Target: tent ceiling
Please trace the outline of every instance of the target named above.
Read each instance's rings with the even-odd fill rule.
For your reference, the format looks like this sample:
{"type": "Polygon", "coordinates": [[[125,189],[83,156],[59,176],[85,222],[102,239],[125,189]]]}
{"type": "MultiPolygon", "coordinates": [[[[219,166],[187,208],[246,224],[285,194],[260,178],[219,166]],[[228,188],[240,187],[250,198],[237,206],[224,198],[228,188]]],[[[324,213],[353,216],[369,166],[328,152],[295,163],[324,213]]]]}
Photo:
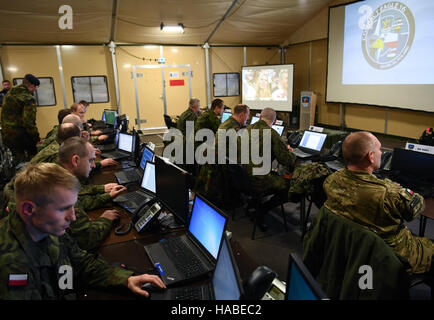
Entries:
{"type": "Polygon", "coordinates": [[[22,0],[15,0],[0,8],[0,43],[65,44],[92,44],[107,43],[113,40],[118,43],[198,44],[203,44],[212,33],[209,44],[232,44],[251,45],[282,44],[302,25],[329,4],[330,0],[238,0],[214,33],[213,32],[232,4],[233,0],[72,0],[67,1],[41,0],[31,2],[22,0]],[[59,18],[63,15],[57,12],[62,4],[69,4],[73,10],[73,30],[61,30],[58,25],[59,18]],[[160,31],[160,22],[167,24],[184,23],[186,33],[179,35],[166,34],[160,31]]]}

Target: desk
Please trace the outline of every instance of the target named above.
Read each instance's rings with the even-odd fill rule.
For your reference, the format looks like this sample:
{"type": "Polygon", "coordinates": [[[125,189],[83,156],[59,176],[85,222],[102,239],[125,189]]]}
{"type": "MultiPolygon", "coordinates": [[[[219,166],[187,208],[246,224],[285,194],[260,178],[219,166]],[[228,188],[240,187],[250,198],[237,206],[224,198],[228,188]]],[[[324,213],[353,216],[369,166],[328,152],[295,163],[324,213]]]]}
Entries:
{"type": "MultiPolygon", "coordinates": [[[[128,234],[119,236],[114,234],[114,230],[112,230],[98,251],[110,264],[116,262],[125,264],[128,268],[139,273],[149,273],[154,270],[153,265],[145,253],[144,246],[148,244],[154,243],[164,238],[174,237],[184,233],[185,231],[180,229],[162,232],[159,228],[140,234],[133,228],[128,234]]],[[[111,290],[86,289],[78,291],[78,299],[106,300],[115,299],[119,300],[142,299],[125,288],[114,288],[111,290]]],[[[235,259],[239,269],[241,278],[244,280],[254,271],[257,266],[236,241],[231,239],[231,244],[235,259]]],[[[115,181],[114,172],[121,170],[120,166],[108,168],[95,173],[91,176],[90,181],[96,184],[103,184],[115,181]]],[[[130,214],[119,206],[114,205],[114,209],[117,209],[121,214],[120,224],[128,224],[130,220],[130,214]]],[[[102,208],[88,212],[88,216],[92,219],[99,217],[107,208],[102,208]]],[[[199,283],[207,279],[206,276],[194,281],[199,283]]]]}
{"type": "Polygon", "coordinates": [[[425,201],[425,208],[423,212],[421,214],[419,228],[419,236],[423,237],[425,233],[427,218],[433,219],[434,221],[434,198],[427,198],[429,199],[424,199],[425,201]]]}

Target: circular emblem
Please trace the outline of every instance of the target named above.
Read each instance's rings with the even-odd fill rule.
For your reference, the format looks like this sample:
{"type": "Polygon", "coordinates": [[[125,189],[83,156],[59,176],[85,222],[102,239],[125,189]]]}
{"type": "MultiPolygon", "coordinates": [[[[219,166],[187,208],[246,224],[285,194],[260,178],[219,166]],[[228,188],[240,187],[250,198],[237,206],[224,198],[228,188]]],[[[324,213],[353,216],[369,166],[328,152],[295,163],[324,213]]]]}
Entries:
{"type": "Polygon", "coordinates": [[[400,2],[388,2],[377,8],[369,17],[367,23],[368,27],[362,33],[362,48],[364,56],[368,63],[375,68],[380,69],[388,69],[394,67],[402,61],[410,50],[414,38],[415,30],[415,24],[413,15],[408,7],[404,4],[400,2]]]}

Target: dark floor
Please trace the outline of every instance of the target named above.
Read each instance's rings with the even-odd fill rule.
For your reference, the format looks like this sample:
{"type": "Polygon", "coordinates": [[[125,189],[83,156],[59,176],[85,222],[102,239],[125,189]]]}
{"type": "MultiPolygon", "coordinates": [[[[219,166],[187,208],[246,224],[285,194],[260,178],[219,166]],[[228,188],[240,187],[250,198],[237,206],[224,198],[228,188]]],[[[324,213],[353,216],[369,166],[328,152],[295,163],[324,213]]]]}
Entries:
{"type": "MultiPolygon", "coordinates": [[[[235,219],[230,219],[227,229],[251,258],[255,261],[258,266],[263,265],[267,266],[278,273],[279,279],[286,281],[288,254],[293,251],[301,257],[303,249],[301,240],[300,217],[300,205],[293,203],[287,203],[284,207],[289,232],[285,232],[283,220],[280,207],[277,207],[268,213],[266,220],[269,228],[266,232],[262,232],[257,228],[255,241],[251,239],[253,225],[250,219],[240,210],[236,211],[235,219]]],[[[383,149],[392,149],[395,147],[404,147],[406,142],[401,139],[392,137],[383,137],[379,136],[383,149]]],[[[152,141],[156,146],[156,154],[162,154],[162,134],[158,135],[150,135],[145,137],[145,142],[152,141]]],[[[434,221],[428,218],[425,234],[425,236],[434,239],[434,221]]],[[[418,234],[419,226],[419,218],[407,224],[413,234],[418,234]]],[[[320,210],[313,204],[309,220],[310,222],[320,210]]]]}

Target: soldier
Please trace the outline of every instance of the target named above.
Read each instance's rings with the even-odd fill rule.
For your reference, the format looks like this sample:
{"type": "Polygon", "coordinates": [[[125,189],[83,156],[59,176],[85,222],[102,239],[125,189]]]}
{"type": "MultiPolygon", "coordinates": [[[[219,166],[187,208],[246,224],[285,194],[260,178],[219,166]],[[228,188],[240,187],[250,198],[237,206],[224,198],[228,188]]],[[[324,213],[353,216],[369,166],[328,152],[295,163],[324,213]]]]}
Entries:
{"type": "Polygon", "coordinates": [[[194,128],[195,132],[201,129],[206,128],[212,130],[215,134],[221,123],[220,119],[217,117],[221,117],[224,109],[224,104],[222,99],[216,99],[212,102],[210,110],[209,108],[198,117],[194,128]]]}
{"type": "Polygon", "coordinates": [[[149,293],[141,289],[142,285],[150,282],[161,288],[166,288],[158,276],[144,274],[134,277],[132,271],[112,267],[100,256],[88,253],[78,247],[75,241],[65,232],[76,219],[74,208],[80,186],[77,178],[56,164],[40,163],[29,167],[19,174],[15,182],[15,197],[17,201],[17,210],[11,213],[0,226],[0,236],[2,240],[0,244],[0,299],[4,300],[9,299],[20,300],[63,299],[72,295],[74,288],[73,284],[79,283],[86,286],[96,286],[104,288],[115,286],[126,286],[133,292],[148,298],[149,293]],[[65,273],[65,268],[74,279],[65,287],[58,277],[65,273]]]}
{"type": "Polygon", "coordinates": [[[9,80],[3,80],[2,84],[3,88],[0,92],[0,105],[1,107],[2,103],[4,97],[8,92],[11,88],[11,84],[9,80]]]}
{"type": "Polygon", "coordinates": [[[38,79],[31,74],[27,74],[24,78],[22,84],[12,88],[4,98],[1,113],[1,119],[2,137],[4,145],[9,148],[13,155],[14,159],[14,165],[29,160],[37,151],[36,146],[40,139],[38,130],[36,126],[36,113],[37,111],[35,99],[33,95],[40,83],[38,79]]]}
{"type": "Polygon", "coordinates": [[[94,143],[97,141],[102,141],[107,139],[109,137],[108,136],[104,134],[103,135],[101,130],[93,131],[90,130],[86,121],[85,116],[88,106],[87,102],[83,100],[83,102],[87,104],[82,104],[81,102],[77,103],[73,103],[70,107],[71,114],[79,116],[83,126],[83,130],[87,132],[89,131],[90,133],[89,142],[94,143]]]}
{"type": "MultiPolygon", "coordinates": [[[[259,121],[247,127],[247,131],[249,138],[249,149],[252,153],[252,146],[258,146],[260,156],[262,153],[264,162],[266,161],[264,150],[264,144],[270,143],[271,155],[271,161],[268,165],[262,162],[262,167],[266,166],[271,167],[271,163],[275,159],[289,172],[293,171],[296,159],[291,147],[285,143],[277,132],[271,128],[274,124],[276,120],[276,112],[271,108],[264,108],[261,113],[259,121]],[[265,130],[270,130],[271,138],[270,142],[264,141],[265,130]],[[258,130],[258,136],[252,135],[252,130],[258,130]]],[[[257,224],[262,230],[266,230],[267,226],[264,222],[264,216],[267,211],[275,206],[288,200],[288,193],[290,185],[290,180],[281,176],[271,172],[266,174],[255,174],[254,169],[261,167],[261,164],[256,164],[252,161],[252,157],[249,157],[250,161],[249,164],[245,165],[253,191],[259,195],[273,194],[273,196],[267,203],[263,204],[261,208],[257,208],[257,224]]]]}
{"type": "Polygon", "coordinates": [[[189,100],[189,108],[181,114],[179,118],[176,123],[177,127],[177,129],[181,131],[184,137],[186,137],[186,122],[188,121],[192,121],[196,122],[197,119],[200,114],[200,100],[195,98],[189,100]]]}
{"type": "Polygon", "coordinates": [[[39,152],[40,151],[47,146],[57,138],[57,133],[60,125],[65,117],[70,114],[70,110],[68,109],[60,109],[58,113],[58,125],[54,125],[52,130],[49,131],[46,136],[43,140],[41,144],[37,146],[37,151],[39,152]]]}
{"type": "Polygon", "coordinates": [[[220,125],[218,129],[223,129],[227,130],[230,129],[234,129],[237,131],[242,128],[246,127],[246,123],[248,118],[249,118],[250,112],[249,106],[241,104],[237,104],[239,105],[235,106],[233,115],[220,125]]]}
{"type": "Polygon", "coordinates": [[[429,271],[432,266],[434,247],[432,240],[412,235],[403,220],[409,221],[413,220],[423,211],[424,205],[423,197],[409,189],[404,188],[389,179],[381,180],[372,174],[375,170],[379,169],[381,161],[381,144],[375,136],[368,132],[356,132],[347,136],[342,145],[343,158],[348,166],[334,173],[327,178],[324,184],[324,189],[327,195],[325,206],[335,214],[358,223],[379,235],[390,246],[400,255],[408,260],[411,267],[408,271],[412,273],[424,273],[429,271]]]}

